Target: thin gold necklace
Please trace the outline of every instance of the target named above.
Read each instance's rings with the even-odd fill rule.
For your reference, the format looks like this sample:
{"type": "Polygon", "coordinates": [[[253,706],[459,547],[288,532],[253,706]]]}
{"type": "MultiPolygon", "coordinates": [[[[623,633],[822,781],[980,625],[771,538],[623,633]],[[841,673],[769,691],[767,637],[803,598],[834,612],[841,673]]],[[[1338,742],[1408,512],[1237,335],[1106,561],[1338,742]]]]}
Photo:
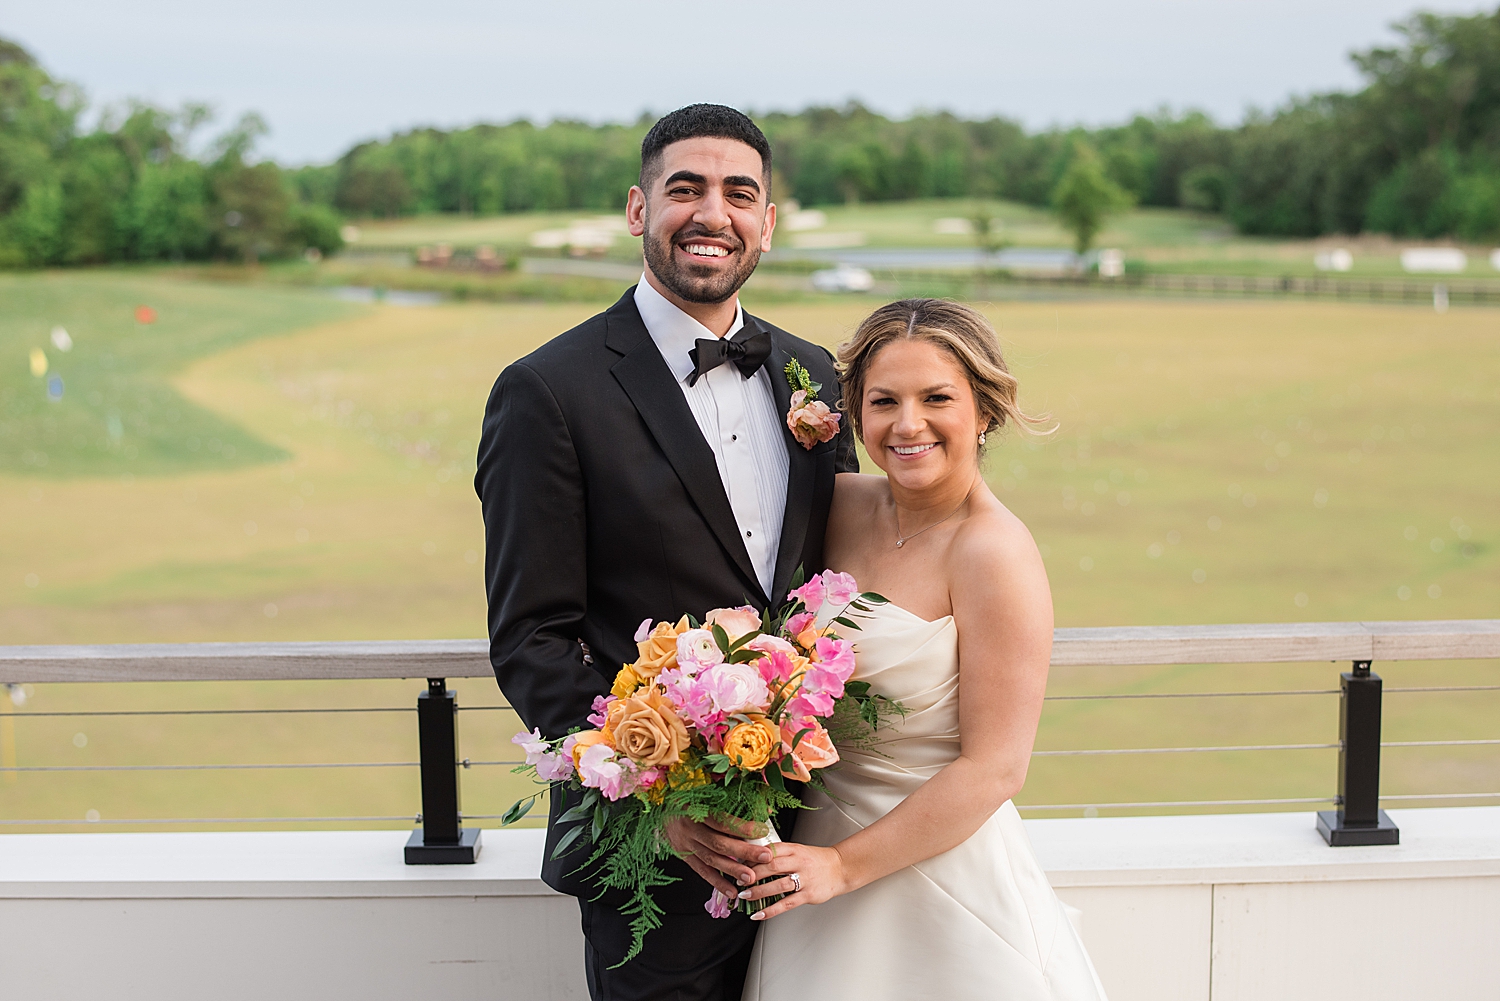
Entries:
{"type": "Polygon", "coordinates": [[[957,507],[945,517],[931,524],[908,536],[903,536],[900,531],[899,518],[899,507],[895,515],[898,538],[894,548],[903,548],[906,542],[943,523],[955,516],[967,502],[972,494],[973,484],[970,489],[957,507]]]}

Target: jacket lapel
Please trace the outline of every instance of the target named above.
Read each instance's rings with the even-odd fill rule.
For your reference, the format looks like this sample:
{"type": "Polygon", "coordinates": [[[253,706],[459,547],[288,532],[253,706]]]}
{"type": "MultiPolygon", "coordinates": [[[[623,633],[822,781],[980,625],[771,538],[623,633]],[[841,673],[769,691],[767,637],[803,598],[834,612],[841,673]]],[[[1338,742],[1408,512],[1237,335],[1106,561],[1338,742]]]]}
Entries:
{"type": "Polygon", "coordinates": [[[742,574],[748,593],[765,599],[719,475],[716,460],[679,388],[635,307],[633,286],[607,313],[606,345],[623,356],[610,368],[675,471],[697,509],[742,574]]]}
{"type": "MultiPolygon", "coordinates": [[[[766,362],[777,404],[782,436],[789,455],[787,495],[774,577],[772,605],[779,604],[787,591],[804,549],[816,482],[817,461],[812,451],[804,448],[785,425],[785,415],[789,412],[792,390],[784,370],[794,356],[787,349],[779,332],[771,330],[773,348],[766,362]]],[[[758,319],[746,314],[746,325],[754,323],[766,329],[758,319]]],[[[822,568],[807,567],[808,574],[816,572],[822,568]]]]}

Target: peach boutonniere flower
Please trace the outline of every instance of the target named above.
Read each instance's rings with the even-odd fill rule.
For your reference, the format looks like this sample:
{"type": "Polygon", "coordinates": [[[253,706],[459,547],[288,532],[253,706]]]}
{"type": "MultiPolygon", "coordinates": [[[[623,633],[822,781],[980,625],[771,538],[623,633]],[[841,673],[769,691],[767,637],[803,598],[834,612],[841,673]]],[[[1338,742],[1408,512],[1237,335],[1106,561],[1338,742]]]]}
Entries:
{"type": "Polygon", "coordinates": [[[830,440],[836,436],[839,430],[841,415],[831,410],[827,404],[817,399],[822,384],[813,381],[808,371],[793,357],[784,370],[793,392],[787,417],[787,425],[798,442],[806,449],[811,449],[816,445],[830,440]]]}

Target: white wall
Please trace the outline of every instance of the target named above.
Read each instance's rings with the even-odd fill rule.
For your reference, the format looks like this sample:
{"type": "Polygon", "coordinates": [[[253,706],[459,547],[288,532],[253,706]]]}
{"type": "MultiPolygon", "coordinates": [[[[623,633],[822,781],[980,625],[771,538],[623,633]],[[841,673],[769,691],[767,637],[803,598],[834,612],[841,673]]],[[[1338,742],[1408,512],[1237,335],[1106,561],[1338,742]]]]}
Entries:
{"type": "MultiPolygon", "coordinates": [[[[493,999],[544,1001],[585,998],[576,906],[535,879],[542,849],[538,831],[488,831],[476,866],[406,867],[400,863],[405,832],[0,835],[0,998],[171,1001],[493,999]]],[[[1037,853],[1062,898],[1083,911],[1083,934],[1113,1001],[1309,1001],[1500,997],[1500,807],[1395,812],[1404,842],[1398,847],[1330,849],[1323,845],[1306,814],[1031,821],[1028,825],[1037,853]]]]}

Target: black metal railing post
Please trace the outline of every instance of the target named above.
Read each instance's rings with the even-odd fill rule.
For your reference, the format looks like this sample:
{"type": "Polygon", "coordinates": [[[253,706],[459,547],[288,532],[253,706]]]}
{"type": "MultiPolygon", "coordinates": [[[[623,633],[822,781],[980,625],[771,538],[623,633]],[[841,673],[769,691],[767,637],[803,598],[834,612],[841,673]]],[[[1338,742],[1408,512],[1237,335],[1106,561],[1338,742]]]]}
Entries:
{"type": "Polygon", "coordinates": [[[405,845],[405,864],[473,864],[480,850],[479,829],[464,830],[461,824],[456,694],[446,689],[445,678],[428,679],[428,688],[418,696],[417,705],[419,734],[422,828],[413,832],[405,845]]]}
{"type": "Polygon", "coordinates": [[[1352,671],[1341,673],[1340,726],[1340,748],[1338,764],[1338,806],[1336,810],[1318,812],[1318,831],[1330,846],[1394,845],[1399,843],[1399,830],[1379,805],[1379,783],[1381,736],[1382,679],[1371,671],[1370,660],[1353,661],[1352,671]]]}

